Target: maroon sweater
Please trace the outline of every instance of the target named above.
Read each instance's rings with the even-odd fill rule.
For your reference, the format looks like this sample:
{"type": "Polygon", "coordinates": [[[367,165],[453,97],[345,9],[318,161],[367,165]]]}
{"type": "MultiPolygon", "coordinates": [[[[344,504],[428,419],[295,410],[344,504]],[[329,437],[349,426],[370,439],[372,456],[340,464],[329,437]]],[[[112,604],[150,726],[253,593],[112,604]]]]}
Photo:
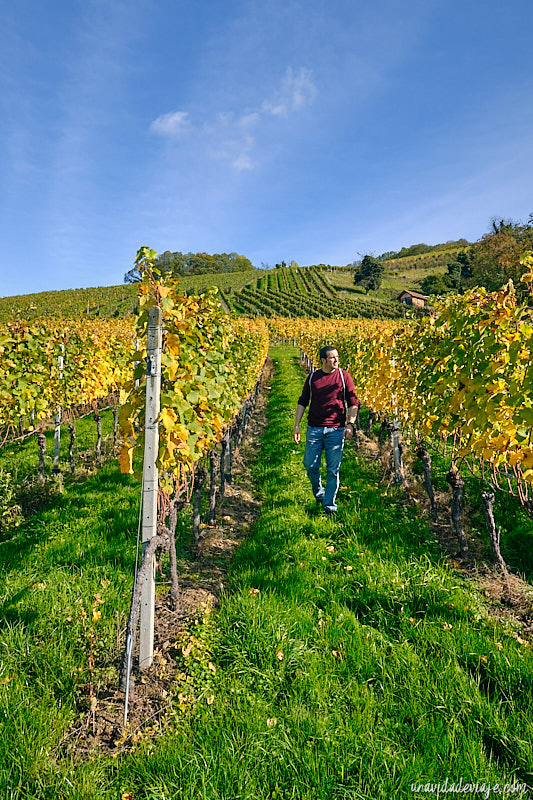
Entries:
{"type": "Polygon", "coordinates": [[[353,380],[349,374],[343,370],[345,385],[345,394],[343,388],[341,375],[339,368],[334,370],[329,374],[320,369],[309,375],[305,382],[298,404],[307,407],[310,401],[308,416],[308,425],[319,427],[344,427],[346,416],[344,402],[345,396],[347,407],[360,406],[356,394],[353,380]]]}

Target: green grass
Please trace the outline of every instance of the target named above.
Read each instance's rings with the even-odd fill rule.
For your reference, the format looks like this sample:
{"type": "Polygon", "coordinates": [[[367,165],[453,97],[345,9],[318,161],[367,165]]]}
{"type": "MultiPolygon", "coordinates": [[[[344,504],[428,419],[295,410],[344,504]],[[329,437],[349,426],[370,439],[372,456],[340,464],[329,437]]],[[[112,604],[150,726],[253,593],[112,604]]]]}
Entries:
{"type": "Polygon", "coordinates": [[[266,800],[270,798],[382,800],[412,797],[411,784],[460,780],[504,785],[516,779],[533,786],[532,649],[518,642],[513,624],[500,625],[488,612],[485,599],[447,565],[427,527],[396,490],[386,492],[374,465],[360,460],[348,445],[342,468],[338,519],[318,515],[302,465],[303,448],[290,440],[295,406],[303,378],[292,350],[276,349],[268,425],[253,474],[263,502],[261,515],[235,556],[222,603],[203,631],[216,663],[212,706],[201,700],[166,733],[115,759],[99,755],[77,764],[59,746],[64,732],[75,719],[87,672],[88,644],[79,608],[91,609],[96,591],[102,595],[97,666],[102,684],[112,676],[117,614],[124,614],[128,606],[139,488],[109,464],[83,484],[74,484],[0,544],[2,622],[0,686],[0,796],[8,798],[115,799],[129,791],[135,799],[266,800]]]}
{"type": "MultiPolygon", "coordinates": [[[[381,286],[377,293],[378,300],[395,300],[400,293],[405,289],[420,291],[421,281],[430,274],[444,275],[447,271],[445,264],[416,267],[401,264],[408,259],[398,259],[393,269],[384,262],[385,270],[381,286]]],[[[332,271],[323,273],[334,288],[344,297],[364,297],[364,290],[354,285],[353,280],[353,272],[332,271]]],[[[376,297],[375,292],[370,292],[368,297],[376,297]]]]}

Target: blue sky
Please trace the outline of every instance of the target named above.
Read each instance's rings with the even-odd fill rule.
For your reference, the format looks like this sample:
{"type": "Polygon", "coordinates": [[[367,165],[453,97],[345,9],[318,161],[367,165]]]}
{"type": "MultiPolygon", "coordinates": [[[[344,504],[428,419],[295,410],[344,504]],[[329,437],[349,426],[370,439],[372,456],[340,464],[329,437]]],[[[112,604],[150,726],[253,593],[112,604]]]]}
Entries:
{"type": "Polygon", "coordinates": [[[421,241],[430,244],[464,237],[473,241],[486,233],[494,216],[526,221],[533,208],[533,73],[531,65],[532,0],[317,0],[30,0],[2,1],[3,39],[0,55],[0,237],[3,253],[1,295],[121,283],[141,244],[163,250],[243,253],[257,266],[279,262],[347,264],[365,252],[377,254],[421,241]]]}

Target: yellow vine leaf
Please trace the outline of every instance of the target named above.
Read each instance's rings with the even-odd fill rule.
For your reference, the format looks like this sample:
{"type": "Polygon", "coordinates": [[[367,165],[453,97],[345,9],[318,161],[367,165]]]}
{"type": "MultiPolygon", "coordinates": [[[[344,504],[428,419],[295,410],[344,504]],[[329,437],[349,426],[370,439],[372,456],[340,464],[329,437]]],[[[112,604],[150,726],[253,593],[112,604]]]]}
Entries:
{"type": "Polygon", "coordinates": [[[119,466],[121,474],[133,474],[133,457],[134,449],[130,444],[124,443],[121,448],[119,456],[119,466]]]}

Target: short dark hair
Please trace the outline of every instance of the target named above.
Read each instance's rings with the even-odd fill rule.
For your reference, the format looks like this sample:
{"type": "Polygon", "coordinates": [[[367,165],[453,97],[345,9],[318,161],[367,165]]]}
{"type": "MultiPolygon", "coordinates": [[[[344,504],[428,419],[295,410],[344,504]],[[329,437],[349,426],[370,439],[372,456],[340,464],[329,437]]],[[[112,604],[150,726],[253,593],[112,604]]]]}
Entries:
{"type": "Polygon", "coordinates": [[[320,349],[319,353],[321,360],[323,359],[327,359],[328,353],[337,349],[336,347],[332,346],[325,346],[320,349]]]}

